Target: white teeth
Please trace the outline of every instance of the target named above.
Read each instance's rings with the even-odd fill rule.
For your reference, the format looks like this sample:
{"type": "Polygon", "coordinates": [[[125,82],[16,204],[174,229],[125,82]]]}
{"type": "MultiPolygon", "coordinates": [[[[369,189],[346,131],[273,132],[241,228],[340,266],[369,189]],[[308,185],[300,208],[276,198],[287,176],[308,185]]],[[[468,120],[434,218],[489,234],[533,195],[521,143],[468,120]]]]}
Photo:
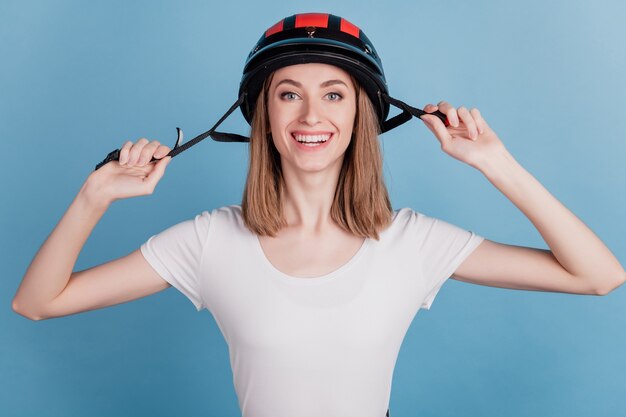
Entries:
{"type": "Polygon", "coordinates": [[[325,142],[329,139],[331,135],[330,134],[322,135],[306,135],[294,134],[295,139],[299,142],[304,143],[321,143],[325,142]]]}

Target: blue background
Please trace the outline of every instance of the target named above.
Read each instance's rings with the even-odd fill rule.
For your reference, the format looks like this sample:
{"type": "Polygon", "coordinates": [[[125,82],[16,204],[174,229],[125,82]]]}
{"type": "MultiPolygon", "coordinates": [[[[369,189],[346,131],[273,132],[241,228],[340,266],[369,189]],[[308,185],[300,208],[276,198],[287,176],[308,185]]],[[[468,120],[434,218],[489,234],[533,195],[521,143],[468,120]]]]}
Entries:
{"type": "MultiPolygon", "coordinates": [[[[11,300],[31,259],[61,217],[95,164],[125,141],[145,137],[173,145],[176,125],[182,127],[188,139],[208,129],[234,101],[245,57],[264,30],[282,18],[297,12],[326,11],[342,16],[363,28],[383,59],[391,95],[418,106],[444,99],[457,106],[477,107],[517,160],[599,235],[624,265],[626,261],[625,182],[626,123],[624,118],[626,9],[622,1],[422,1],[390,2],[359,0],[314,3],[290,0],[254,2],[162,1],[0,1],[0,122],[2,194],[0,248],[3,270],[0,286],[0,416],[238,416],[226,344],[208,310],[198,314],[187,299],[173,288],[125,305],[34,323],[12,312],[11,300]]],[[[395,370],[390,407],[392,416],[626,416],[626,291],[623,287],[604,297],[506,290],[450,280],[439,293],[431,310],[418,313],[404,341],[395,370]]],[[[477,171],[444,154],[430,132],[416,119],[382,136],[386,177],[394,208],[408,206],[502,243],[548,248],[529,221],[477,171]]],[[[240,202],[247,166],[247,146],[205,141],[173,160],[153,195],[115,202],[92,233],[75,266],[82,269],[128,254],[153,234],[207,209],[240,202]]],[[[246,134],[248,127],[238,111],[223,124],[223,130],[246,134]]]]}

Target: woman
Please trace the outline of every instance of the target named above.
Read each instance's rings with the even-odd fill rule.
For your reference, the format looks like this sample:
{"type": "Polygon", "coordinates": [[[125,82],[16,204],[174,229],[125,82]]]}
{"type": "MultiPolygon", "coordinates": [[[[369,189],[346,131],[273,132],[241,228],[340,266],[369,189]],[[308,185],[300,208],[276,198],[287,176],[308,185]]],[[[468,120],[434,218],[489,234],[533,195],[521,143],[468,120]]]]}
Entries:
{"type": "Polygon", "coordinates": [[[14,299],[13,310],[34,320],[58,317],[130,301],[175,285],[199,309],[209,308],[228,343],[238,399],[244,416],[382,416],[388,405],[393,369],[404,334],[419,307],[427,309],[448,276],[470,283],[507,288],[584,294],[605,295],[624,282],[626,272],[596,235],[560,203],[512,157],[477,109],[456,108],[446,102],[425,106],[425,114],[388,96],[380,58],[361,30],[344,19],[326,14],[299,14],[282,20],[267,30],[248,58],[237,101],[251,126],[250,165],[242,204],[208,211],[155,235],[128,256],[83,271],[71,272],[82,246],[109,205],[117,199],[152,193],[171,159],[169,147],[143,138],[120,148],[119,157],[90,175],[69,208],[33,260],[14,299]],[[530,219],[551,249],[545,250],[501,244],[409,209],[392,210],[382,176],[377,136],[407,120],[410,114],[420,116],[447,154],[479,170],[530,219]],[[386,121],[390,103],[404,110],[403,114],[386,121]]]}

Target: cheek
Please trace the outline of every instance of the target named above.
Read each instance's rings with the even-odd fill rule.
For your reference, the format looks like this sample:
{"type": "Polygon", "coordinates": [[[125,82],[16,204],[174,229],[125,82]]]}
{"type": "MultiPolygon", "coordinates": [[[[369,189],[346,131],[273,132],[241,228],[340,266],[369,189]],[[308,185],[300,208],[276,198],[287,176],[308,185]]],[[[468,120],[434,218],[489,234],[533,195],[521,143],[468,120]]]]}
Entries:
{"type": "Polygon", "coordinates": [[[352,110],[346,112],[346,114],[344,118],[343,128],[345,131],[350,132],[350,136],[354,131],[354,130],[356,119],[356,109],[350,109],[352,110]]]}
{"type": "Polygon", "coordinates": [[[345,110],[344,114],[346,119],[349,120],[349,124],[353,126],[356,118],[357,107],[356,102],[356,98],[352,97],[349,105],[345,110]]]}
{"type": "Polygon", "coordinates": [[[284,137],[289,127],[294,121],[294,115],[288,112],[281,108],[281,111],[275,112],[270,112],[268,116],[269,130],[272,134],[272,136],[275,140],[279,142],[283,141],[288,138],[284,137]]]}
{"type": "Polygon", "coordinates": [[[270,101],[267,108],[268,113],[268,117],[267,119],[270,125],[270,128],[276,129],[277,127],[281,125],[281,120],[284,119],[284,110],[275,105],[277,104],[270,101]]]}
{"type": "Polygon", "coordinates": [[[282,154],[286,146],[284,137],[285,127],[284,122],[276,118],[269,117],[268,121],[270,125],[269,131],[272,136],[268,139],[273,143],[275,148],[282,154]]]}
{"type": "Polygon", "coordinates": [[[282,125],[280,120],[276,118],[271,118],[271,116],[268,120],[269,124],[269,132],[271,132],[272,136],[275,140],[280,139],[283,129],[284,131],[283,125],[282,125]]]}

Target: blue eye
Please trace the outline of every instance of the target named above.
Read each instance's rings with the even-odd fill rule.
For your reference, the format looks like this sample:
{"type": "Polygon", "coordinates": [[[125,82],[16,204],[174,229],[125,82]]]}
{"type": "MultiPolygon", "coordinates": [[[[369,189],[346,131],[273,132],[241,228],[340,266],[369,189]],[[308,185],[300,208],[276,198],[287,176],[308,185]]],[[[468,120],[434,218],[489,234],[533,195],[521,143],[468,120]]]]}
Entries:
{"type": "Polygon", "coordinates": [[[280,96],[282,98],[293,99],[291,98],[286,97],[290,95],[296,97],[298,95],[292,92],[283,92],[285,93],[281,93],[280,96]]]}
{"type": "MultiPolygon", "coordinates": [[[[299,97],[296,93],[292,92],[284,92],[280,94],[281,99],[291,100],[295,100],[299,97]]],[[[336,92],[331,92],[326,95],[329,99],[331,101],[338,101],[342,99],[343,97],[342,95],[336,92]]]]}
{"type": "Polygon", "coordinates": [[[338,98],[334,99],[331,99],[331,101],[337,101],[341,99],[342,98],[341,94],[335,92],[331,92],[330,94],[329,92],[327,96],[335,96],[338,98]]]}

